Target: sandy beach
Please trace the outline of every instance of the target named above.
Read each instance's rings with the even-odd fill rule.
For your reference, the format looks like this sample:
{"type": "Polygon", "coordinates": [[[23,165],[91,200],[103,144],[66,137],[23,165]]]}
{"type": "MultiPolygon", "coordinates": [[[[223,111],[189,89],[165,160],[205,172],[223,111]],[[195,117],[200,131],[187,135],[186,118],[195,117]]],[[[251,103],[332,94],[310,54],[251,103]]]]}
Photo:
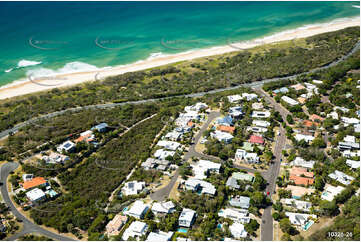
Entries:
{"type": "Polygon", "coordinates": [[[149,59],[126,65],[100,69],[96,71],[83,72],[64,74],[50,77],[38,78],[31,78],[27,81],[11,84],[0,88],[0,99],[4,99],[27,94],[56,88],[74,85],[88,81],[100,80],[106,77],[122,74],[128,72],[138,71],[181,61],[190,60],[197,58],[217,55],[254,47],[260,45],[299,38],[303,38],[327,32],[337,31],[338,30],[353,26],[360,26],[360,17],[340,20],[331,22],[327,24],[316,24],[282,32],[257,40],[238,43],[231,43],[228,45],[191,51],[170,55],[156,57],[149,59]]]}

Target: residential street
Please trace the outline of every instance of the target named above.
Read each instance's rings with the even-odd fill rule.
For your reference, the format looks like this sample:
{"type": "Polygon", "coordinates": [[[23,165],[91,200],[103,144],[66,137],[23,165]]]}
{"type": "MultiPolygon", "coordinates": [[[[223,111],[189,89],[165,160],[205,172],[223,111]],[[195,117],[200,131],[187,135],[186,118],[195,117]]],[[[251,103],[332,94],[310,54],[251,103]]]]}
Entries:
{"type": "Polygon", "coordinates": [[[0,167],[0,175],[1,177],[0,182],[4,183],[1,187],[1,193],[5,203],[10,207],[11,211],[17,219],[21,220],[23,225],[23,229],[21,231],[7,239],[9,241],[13,241],[26,234],[31,233],[38,233],[58,241],[74,241],[73,239],[51,232],[35,224],[29,220],[22,214],[17,210],[15,206],[12,202],[9,196],[7,184],[7,178],[10,172],[16,169],[20,165],[17,163],[9,162],[0,167]]]}

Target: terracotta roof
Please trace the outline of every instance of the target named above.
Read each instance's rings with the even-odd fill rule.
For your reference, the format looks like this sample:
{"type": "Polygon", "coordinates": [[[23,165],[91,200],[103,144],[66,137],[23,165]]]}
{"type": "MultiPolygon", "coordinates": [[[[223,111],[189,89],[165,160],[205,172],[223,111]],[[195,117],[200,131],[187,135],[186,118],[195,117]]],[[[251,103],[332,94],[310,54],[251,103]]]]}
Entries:
{"type": "Polygon", "coordinates": [[[195,124],[191,121],[190,121],[186,124],[190,127],[193,127],[194,125],[195,124]]]}
{"type": "Polygon", "coordinates": [[[293,196],[297,196],[299,197],[306,194],[310,194],[314,192],[315,190],[315,189],[303,187],[300,186],[288,185],[286,189],[286,190],[290,190],[291,191],[293,196]]]}
{"type": "Polygon", "coordinates": [[[304,104],[305,103],[307,99],[302,97],[297,98],[297,100],[302,104],[304,104]]]}
{"type": "Polygon", "coordinates": [[[300,84],[295,84],[297,85],[293,85],[289,87],[293,88],[298,91],[299,90],[305,89],[305,87],[304,86],[300,84]]]}
{"type": "Polygon", "coordinates": [[[46,183],[46,180],[42,177],[36,177],[32,179],[32,180],[24,182],[22,185],[25,190],[26,188],[26,190],[46,183]]]}
{"type": "Polygon", "coordinates": [[[312,128],[312,124],[313,125],[317,126],[318,124],[309,120],[304,120],[303,125],[305,125],[305,126],[310,128],[311,126],[312,128]]]}
{"type": "Polygon", "coordinates": [[[235,130],[235,127],[229,126],[219,125],[217,128],[217,130],[224,131],[222,132],[227,132],[233,134],[235,130]]]}
{"type": "Polygon", "coordinates": [[[310,117],[311,120],[315,122],[317,121],[315,120],[319,120],[322,121],[325,119],[315,114],[312,114],[310,117]]]}
{"type": "Polygon", "coordinates": [[[299,167],[293,167],[290,172],[290,175],[293,176],[299,176],[303,175],[307,177],[312,177],[310,178],[314,177],[314,173],[313,172],[309,172],[308,173],[307,168],[299,167]]]}
{"type": "Polygon", "coordinates": [[[264,142],[264,141],[263,137],[254,135],[252,135],[249,140],[249,142],[254,143],[263,144],[264,142]]]}
{"type": "Polygon", "coordinates": [[[314,179],[312,178],[303,177],[297,176],[292,176],[292,174],[289,178],[289,180],[294,181],[295,184],[298,185],[307,185],[312,184],[314,183],[314,179]]]}

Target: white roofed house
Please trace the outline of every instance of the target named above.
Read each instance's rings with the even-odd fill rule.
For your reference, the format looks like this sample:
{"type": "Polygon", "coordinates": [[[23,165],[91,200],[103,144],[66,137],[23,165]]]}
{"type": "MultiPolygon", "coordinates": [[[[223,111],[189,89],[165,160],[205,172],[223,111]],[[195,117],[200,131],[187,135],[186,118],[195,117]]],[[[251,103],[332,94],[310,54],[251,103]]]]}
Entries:
{"type": "Polygon", "coordinates": [[[232,197],[229,202],[230,205],[236,207],[238,207],[244,209],[248,209],[250,205],[250,199],[249,197],[241,196],[235,196],[237,197],[232,197]]]}
{"type": "Polygon", "coordinates": [[[234,107],[231,107],[228,112],[229,112],[229,115],[234,118],[237,118],[242,116],[243,114],[242,107],[238,106],[234,107]]]}
{"type": "Polygon", "coordinates": [[[253,120],[252,123],[252,125],[261,127],[266,128],[269,126],[270,126],[270,122],[262,120],[253,120]]]}
{"type": "Polygon", "coordinates": [[[241,161],[245,161],[247,163],[252,164],[259,163],[260,159],[257,153],[249,153],[246,151],[241,149],[237,149],[235,155],[235,160],[239,162],[241,161]]]}
{"type": "Polygon", "coordinates": [[[298,105],[299,103],[299,102],[287,96],[282,96],[281,99],[289,105],[292,106],[298,105]]]}
{"type": "Polygon", "coordinates": [[[348,175],[340,171],[336,170],[333,173],[329,174],[329,177],[339,182],[344,185],[348,185],[351,184],[351,183],[354,179],[354,177],[348,175]]]}
{"type": "Polygon", "coordinates": [[[181,146],[181,144],[177,142],[172,141],[168,141],[162,140],[158,142],[157,145],[158,146],[162,147],[166,149],[175,151],[176,150],[181,146]]]}
{"type": "Polygon", "coordinates": [[[260,102],[256,103],[252,103],[252,109],[258,110],[263,109],[263,104],[260,102]]]}
{"type": "Polygon", "coordinates": [[[296,213],[286,212],[285,214],[289,219],[292,225],[293,224],[297,226],[301,226],[300,227],[305,230],[309,228],[306,228],[306,225],[310,220],[318,218],[316,217],[318,216],[311,214],[306,214],[296,213]]]}
{"type": "Polygon", "coordinates": [[[332,201],[336,195],[337,196],[340,193],[345,189],[345,187],[339,186],[336,187],[328,184],[327,183],[322,194],[321,195],[321,199],[329,201],[332,201]]]}
{"type": "Polygon", "coordinates": [[[167,201],[169,202],[156,202],[153,204],[151,209],[154,214],[159,215],[167,214],[171,213],[175,211],[175,206],[172,201],[167,201]]]}
{"type": "Polygon", "coordinates": [[[22,177],[24,182],[32,180],[34,176],[33,174],[23,174],[22,177]]]}
{"type": "Polygon", "coordinates": [[[168,151],[163,149],[159,149],[154,153],[154,157],[156,157],[158,159],[164,160],[168,157],[170,157],[168,156],[172,157],[176,154],[175,153],[174,151],[168,151]]]}
{"type": "Polygon", "coordinates": [[[138,219],[143,219],[144,216],[147,211],[148,211],[149,207],[149,206],[143,203],[142,201],[138,200],[136,201],[135,201],[130,209],[124,212],[124,214],[134,217],[138,219]]]}
{"type": "Polygon", "coordinates": [[[67,141],[57,147],[57,151],[60,153],[64,151],[65,152],[72,152],[75,148],[75,144],[71,141],[67,141]]]}
{"type": "Polygon", "coordinates": [[[134,221],[124,232],[122,236],[123,241],[124,240],[128,240],[130,237],[137,238],[138,238],[146,234],[147,230],[148,230],[148,226],[146,223],[138,221],[134,221]]]}
{"type": "Polygon", "coordinates": [[[234,138],[234,136],[226,132],[223,132],[221,131],[216,130],[210,134],[212,138],[214,138],[221,142],[227,143],[231,143],[233,138],[234,138]]]}
{"type": "Polygon", "coordinates": [[[254,118],[269,118],[271,114],[269,111],[253,111],[251,117],[254,118]]]}
{"type": "Polygon", "coordinates": [[[315,163],[315,161],[311,160],[312,161],[307,161],[300,157],[296,157],[294,161],[292,161],[292,165],[312,169],[315,163]]]}
{"type": "Polygon", "coordinates": [[[308,212],[312,206],[312,203],[295,199],[285,198],[287,199],[282,199],[279,201],[283,204],[288,205],[286,206],[291,206],[299,210],[302,210],[308,212]]]}
{"type": "Polygon", "coordinates": [[[254,126],[256,127],[248,127],[247,130],[250,131],[251,131],[255,133],[263,133],[267,132],[267,128],[260,127],[254,126]]]}
{"type": "Polygon", "coordinates": [[[184,208],[181,213],[179,218],[178,221],[179,226],[184,227],[190,227],[193,223],[195,219],[196,215],[196,213],[195,211],[190,209],[184,208]]]}
{"type": "Polygon", "coordinates": [[[186,106],[184,109],[186,112],[195,111],[199,112],[200,110],[208,108],[208,105],[204,103],[200,102],[199,102],[194,105],[190,106],[186,106]]]}
{"type": "Polygon", "coordinates": [[[242,99],[247,99],[245,100],[250,101],[254,99],[258,98],[258,95],[253,93],[242,93],[242,99]]]}
{"type": "Polygon", "coordinates": [[[166,138],[173,141],[177,141],[181,139],[183,135],[183,133],[178,132],[174,130],[170,132],[169,132],[165,135],[165,139],[166,138]]]}
{"type": "Polygon", "coordinates": [[[132,195],[136,195],[141,192],[144,188],[145,186],[145,182],[131,181],[130,182],[126,182],[121,190],[123,194],[127,196],[132,195]]]}
{"type": "Polygon", "coordinates": [[[360,120],[356,118],[341,117],[341,121],[345,124],[345,126],[356,124],[359,124],[360,122],[360,120]]]}
{"type": "Polygon", "coordinates": [[[227,209],[222,209],[218,212],[218,216],[221,217],[230,219],[236,222],[239,222],[243,224],[249,223],[250,221],[249,213],[247,209],[229,208],[225,208],[227,209]]]}
{"type": "Polygon", "coordinates": [[[297,134],[295,135],[295,139],[299,142],[302,140],[306,141],[308,143],[314,140],[314,136],[311,135],[297,134]]]}
{"type": "Polygon", "coordinates": [[[235,103],[240,101],[241,99],[242,101],[242,96],[241,96],[237,94],[238,95],[233,95],[227,96],[229,102],[231,103],[235,103]]]}
{"type": "Polygon", "coordinates": [[[197,164],[191,165],[193,168],[193,173],[195,174],[195,178],[199,179],[203,179],[207,178],[208,173],[212,173],[210,172],[216,173],[218,174],[220,170],[221,166],[221,164],[207,160],[201,160],[196,163],[197,164]]]}
{"type": "Polygon", "coordinates": [[[46,195],[42,190],[38,188],[35,188],[30,191],[26,192],[26,195],[29,200],[33,203],[37,203],[42,201],[46,199],[46,195]]]}
{"type": "Polygon", "coordinates": [[[360,166],[360,161],[358,161],[347,159],[346,162],[347,165],[353,169],[358,169],[360,166]]]}
{"type": "Polygon", "coordinates": [[[216,191],[216,188],[210,183],[202,180],[191,178],[190,178],[186,181],[185,182],[185,188],[186,190],[190,190],[194,192],[199,192],[202,194],[215,195],[216,191]]]}
{"type": "Polygon", "coordinates": [[[246,238],[248,234],[244,227],[244,225],[240,223],[237,222],[233,223],[230,227],[229,225],[229,229],[233,237],[237,239],[242,238],[246,238]]]}
{"type": "Polygon", "coordinates": [[[164,241],[170,241],[174,233],[175,232],[167,232],[160,231],[156,232],[150,232],[146,240],[147,241],[159,242],[164,241]]]}

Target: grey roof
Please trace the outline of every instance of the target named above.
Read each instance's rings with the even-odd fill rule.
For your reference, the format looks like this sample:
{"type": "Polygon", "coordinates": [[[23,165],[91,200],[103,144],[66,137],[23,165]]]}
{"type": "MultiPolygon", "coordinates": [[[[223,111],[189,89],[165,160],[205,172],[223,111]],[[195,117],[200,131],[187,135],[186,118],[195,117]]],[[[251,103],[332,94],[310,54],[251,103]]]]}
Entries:
{"type": "Polygon", "coordinates": [[[233,178],[234,177],[229,177],[226,183],[226,187],[227,186],[238,189],[241,187],[238,185],[237,179],[233,178]]]}

